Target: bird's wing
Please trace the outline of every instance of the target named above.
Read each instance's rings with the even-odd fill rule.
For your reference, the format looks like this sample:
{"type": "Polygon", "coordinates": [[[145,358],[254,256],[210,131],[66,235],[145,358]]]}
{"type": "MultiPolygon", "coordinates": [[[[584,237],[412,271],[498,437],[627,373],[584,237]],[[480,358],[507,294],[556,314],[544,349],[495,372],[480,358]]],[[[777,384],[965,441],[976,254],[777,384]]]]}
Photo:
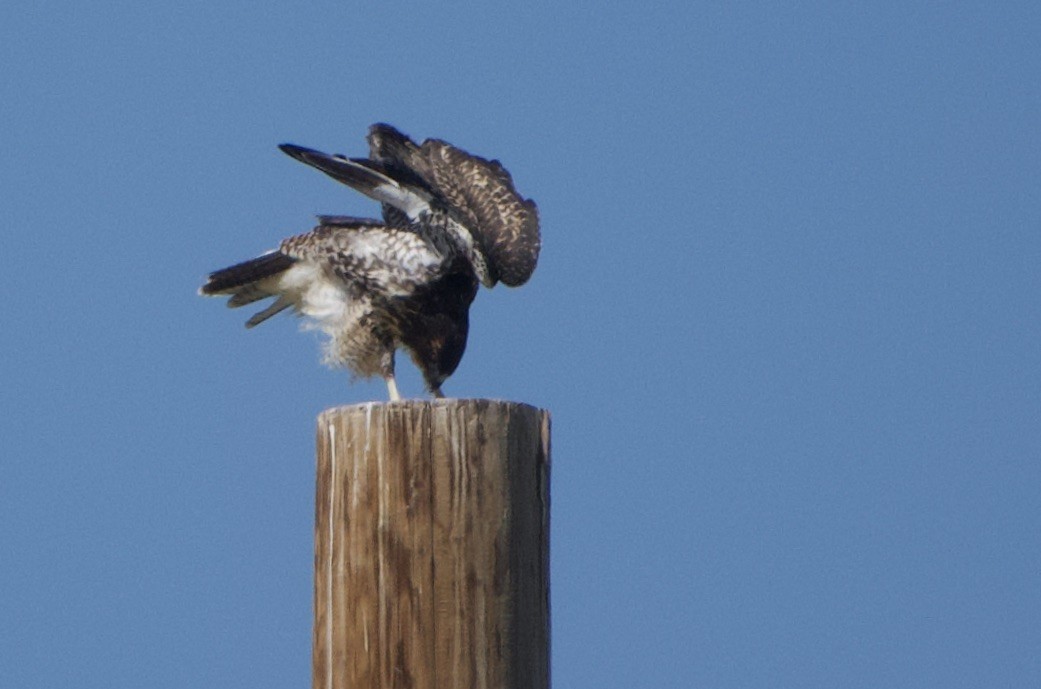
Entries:
{"type": "Polygon", "coordinates": [[[389,224],[401,226],[401,215],[394,215],[395,210],[412,221],[419,219],[420,214],[430,210],[431,196],[420,187],[402,183],[387,174],[377,162],[360,159],[350,159],[342,156],[329,154],[291,144],[282,144],[279,148],[288,155],[321,171],[338,181],[345,184],[393,209],[389,224]]]}
{"type": "Polygon", "coordinates": [[[345,284],[357,286],[370,293],[391,297],[410,295],[419,287],[438,278],[444,267],[444,258],[416,233],[402,228],[390,227],[377,221],[331,216],[332,223],[322,223],[311,232],[284,240],[279,251],[290,257],[322,266],[345,284]]]}
{"type": "Polygon", "coordinates": [[[538,212],[534,202],[521,196],[514,187],[511,176],[498,161],[485,159],[471,154],[441,140],[429,139],[418,145],[391,125],[375,124],[369,130],[370,157],[381,164],[387,175],[399,180],[407,178],[410,188],[416,188],[417,178],[470,232],[486,257],[494,277],[511,286],[521,285],[529,279],[536,265],[540,249],[540,236],[538,212]]]}
{"type": "MultiPolygon", "coordinates": [[[[431,197],[436,196],[429,180],[429,167],[419,148],[409,137],[390,125],[379,123],[371,126],[367,136],[370,152],[370,160],[380,165],[387,175],[408,186],[419,189],[431,197]]],[[[399,222],[400,211],[383,203],[383,217],[388,224],[395,225],[399,222]]]]}
{"type": "Polygon", "coordinates": [[[508,286],[519,286],[529,279],[536,266],[540,249],[539,217],[536,205],[532,200],[523,198],[515,189],[510,175],[499,162],[472,155],[441,140],[426,140],[421,147],[429,162],[436,191],[445,198],[450,207],[463,215],[470,222],[466,223],[485,254],[496,277],[508,286]]]}

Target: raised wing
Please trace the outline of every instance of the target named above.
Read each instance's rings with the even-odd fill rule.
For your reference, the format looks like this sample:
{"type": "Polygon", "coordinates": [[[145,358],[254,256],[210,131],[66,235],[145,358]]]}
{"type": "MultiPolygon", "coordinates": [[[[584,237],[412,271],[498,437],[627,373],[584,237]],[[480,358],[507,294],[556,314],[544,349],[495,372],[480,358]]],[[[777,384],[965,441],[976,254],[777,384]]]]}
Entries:
{"type": "Polygon", "coordinates": [[[536,266],[540,248],[540,233],[537,206],[532,200],[523,198],[514,188],[512,178],[499,162],[470,154],[441,140],[429,139],[418,146],[408,137],[389,125],[377,124],[371,127],[368,138],[371,159],[380,164],[387,175],[396,179],[419,178],[456,219],[468,228],[486,258],[493,277],[510,286],[519,286],[529,279],[536,266]]]}
{"type": "MultiPolygon", "coordinates": [[[[387,174],[377,162],[361,159],[350,159],[291,144],[283,144],[278,147],[288,155],[325,173],[334,179],[404,214],[409,220],[414,221],[424,212],[430,210],[431,195],[420,186],[406,184],[387,174]]],[[[400,224],[400,221],[390,224],[400,224]]]]}

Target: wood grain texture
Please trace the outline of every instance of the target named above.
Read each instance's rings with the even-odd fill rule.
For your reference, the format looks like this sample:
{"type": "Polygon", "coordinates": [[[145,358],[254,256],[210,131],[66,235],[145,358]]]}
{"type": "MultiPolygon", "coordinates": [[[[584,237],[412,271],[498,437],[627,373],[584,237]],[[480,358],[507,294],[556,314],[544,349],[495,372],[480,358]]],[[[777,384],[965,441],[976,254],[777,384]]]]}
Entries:
{"type": "Polygon", "coordinates": [[[549,487],[550,425],[548,413],[523,404],[483,400],[417,400],[382,404],[373,403],[328,409],[318,419],[313,670],[313,689],[549,689],[549,487]]]}

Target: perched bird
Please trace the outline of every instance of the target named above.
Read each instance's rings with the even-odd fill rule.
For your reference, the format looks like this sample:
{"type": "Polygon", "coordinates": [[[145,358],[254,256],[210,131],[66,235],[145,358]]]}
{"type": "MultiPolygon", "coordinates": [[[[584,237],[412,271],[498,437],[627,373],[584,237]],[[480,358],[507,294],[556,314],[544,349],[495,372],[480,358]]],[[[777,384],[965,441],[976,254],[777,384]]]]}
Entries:
{"type": "Polygon", "coordinates": [[[466,347],[470,307],[480,284],[518,286],[530,279],[541,249],[537,205],[516,193],[511,177],[498,161],[474,156],[441,140],[427,139],[420,145],[386,123],[369,128],[369,158],[346,158],[285,143],[280,150],[381,203],[383,220],[338,216],[318,216],[318,226],[308,233],[284,239],[278,249],[210,274],[199,293],[210,296],[229,296],[228,306],[237,308],[272,296],[275,301],[246,321],[250,328],[291,307],[328,335],[324,360],[332,366],[345,366],[357,377],[383,376],[391,400],[401,399],[395,381],[395,350],[405,348],[419,369],[431,394],[442,398],[441,384],[456,370],[466,347]]]}

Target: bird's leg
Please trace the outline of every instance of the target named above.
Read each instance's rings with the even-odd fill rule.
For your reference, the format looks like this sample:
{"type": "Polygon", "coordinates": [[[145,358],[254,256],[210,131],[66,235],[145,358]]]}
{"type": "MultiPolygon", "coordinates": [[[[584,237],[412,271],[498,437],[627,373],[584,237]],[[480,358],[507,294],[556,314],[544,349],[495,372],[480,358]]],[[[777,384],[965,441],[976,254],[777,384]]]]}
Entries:
{"type": "Polygon", "coordinates": [[[392,374],[384,377],[388,388],[389,400],[392,401],[400,401],[401,398],[397,387],[394,375],[392,374]]]}
{"type": "Polygon", "coordinates": [[[395,371],[394,350],[392,345],[389,349],[385,350],[381,356],[380,365],[382,375],[388,387],[388,393],[390,401],[400,401],[401,398],[396,384],[395,375],[395,371]]]}
{"type": "Polygon", "coordinates": [[[443,399],[444,395],[441,390],[439,386],[434,386],[436,387],[431,387],[431,392],[434,398],[443,399]]]}

